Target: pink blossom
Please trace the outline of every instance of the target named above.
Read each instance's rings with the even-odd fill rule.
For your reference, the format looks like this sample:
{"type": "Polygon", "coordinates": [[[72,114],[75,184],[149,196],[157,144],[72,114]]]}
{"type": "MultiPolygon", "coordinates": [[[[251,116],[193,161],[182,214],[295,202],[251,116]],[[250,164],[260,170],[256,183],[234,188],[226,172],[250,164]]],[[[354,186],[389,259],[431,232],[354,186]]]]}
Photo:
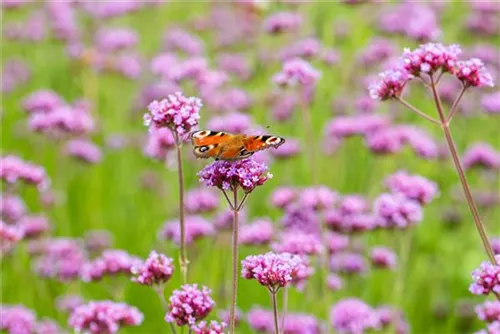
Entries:
{"type": "Polygon", "coordinates": [[[438,187],[436,183],[431,181],[420,175],[411,175],[404,171],[399,171],[386,178],[385,183],[387,188],[394,193],[400,193],[409,199],[418,201],[422,205],[429,204],[438,194],[438,187]]]}
{"type": "Polygon", "coordinates": [[[82,297],[78,295],[70,294],[66,294],[68,295],[64,295],[57,297],[56,302],[56,308],[60,311],[64,312],[68,312],[70,313],[79,306],[84,304],[85,303],[82,297]]]}
{"type": "Polygon", "coordinates": [[[240,229],[239,238],[239,243],[243,245],[263,245],[268,244],[271,240],[274,233],[273,223],[269,220],[263,218],[255,220],[249,224],[241,225],[240,229]]]}
{"type": "Polygon", "coordinates": [[[113,52],[125,49],[134,47],[138,42],[138,36],[136,32],[130,29],[122,28],[101,28],[96,34],[95,39],[95,43],[98,49],[104,52],[113,52]]]}
{"type": "Polygon", "coordinates": [[[0,220],[0,253],[3,254],[8,252],[22,239],[24,235],[24,231],[20,228],[16,226],[11,225],[7,225],[7,224],[0,220]]]}
{"type": "Polygon", "coordinates": [[[379,325],[379,321],[376,311],[360,299],[348,298],[348,299],[344,299],[336,303],[332,308],[330,317],[333,328],[340,333],[344,333],[361,334],[368,330],[378,329],[379,325]]]}
{"type": "Polygon", "coordinates": [[[396,268],[397,262],[397,255],[391,250],[385,247],[374,247],[370,252],[370,258],[371,262],[374,267],[392,269],[396,268]]]}
{"type": "Polygon", "coordinates": [[[27,215],[20,219],[17,224],[24,232],[24,236],[26,239],[39,237],[40,235],[49,231],[51,227],[49,220],[46,216],[42,215],[27,215]]]}
{"type": "MultiPolygon", "coordinates": [[[[194,215],[192,216],[187,216],[185,220],[185,240],[186,244],[190,244],[196,240],[206,236],[210,236],[215,234],[215,230],[214,226],[201,216],[194,215]]],[[[161,240],[165,239],[174,241],[176,244],[180,245],[181,240],[180,231],[180,225],[178,220],[172,220],[164,223],[164,224],[158,234],[159,239],[161,240]]]]}
{"type": "Polygon", "coordinates": [[[186,284],[179,289],[173,291],[171,296],[169,299],[168,312],[165,317],[166,322],[174,322],[179,326],[189,325],[193,326],[195,322],[206,318],[216,304],[211,297],[211,290],[204,286],[200,290],[197,284],[190,285],[186,284]]]}
{"type": "Polygon", "coordinates": [[[66,238],[48,239],[42,245],[42,254],[36,261],[34,265],[34,269],[39,276],[65,281],[69,281],[78,278],[86,259],[86,254],[82,248],[78,240],[66,238]]]}
{"type": "Polygon", "coordinates": [[[286,231],[281,233],[279,240],[271,245],[271,249],[275,252],[280,253],[287,253],[301,255],[317,255],[321,254],[324,250],[320,240],[316,235],[303,232],[296,230],[292,230],[290,231],[286,231]]]}
{"type": "Polygon", "coordinates": [[[470,146],[463,155],[462,159],[464,168],[466,169],[470,169],[474,167],[483,167],[489,169],[500,169],[500,152],[494,149],[490,144],[483,142],[479,142],[470,146]]]}
{"type": "Polygon", "coordinates": [[[457,61],[456,66],[455,76],[467,87],[493,87],[494,85],[493,79],[491,75],[486,68],[484,64],[480,59],[476,58],[471,59],[466,61],[457,61]]]}
{"type": "Polygon", "coordinates": [[[113,250],[104,250],[101,256],[85,264],[82,269],[81,276],[83,281],[87,282],[100,280],[106,276],[114,276],[119,274],[123,274],[128,276],[132,276],[132,269],[134,266],[138,266],[142,263],[140,259],[127,253],[126,251],[120,250],[113,250]]]}
{"type": "Polygon", "coordinates": [[[62,106],[66,103],[64,101],[58,94],[51,90],[38,90],[25,97],[22,102],[22,106],[25,111],[30,113],[35,112],[42,112],[47,113],[52,111],[58,107],[62,106]]]}
{"type": "Polygon", "coordinates": [[[408,72],[410,74],[414,76],[418,76],[422,73],[431,75],[440,70],[446,72],[455,73],[455,68],[458,61],[458,57],[462,52],[459,46],[455,44],[447,46],[437,43],[427,43],[414,50],[405,49],[402,56],[404,67],[408,72]]]}
{"type": "Polygon", "coordinates": [[[48,177],[44,168],[40,166],[24,161],[16,156],[9,155],[0,157],[0,178],[9,184],[13,184],[23,180],[24,183],[36,185],[38,190],[42,191],[47,189],[50,183],[50,179],[48,177]]]}
{"type": "Polygon", "coordinates": [[[496,321],[500,321],[500,301],[485,301],[484,303],[476,306],[475,308],[476,314],[477,314],[479,319],[488,323],[496,321]]]}
{"type": "Polygon", "coordinates": [[[2,193],[0,196],[0,213],[1,219],[9,223],[13,223],[19,220],[23,217],[26,212],[26,206],[23,200],[18,196],[12,194],[6,193],[2,193]]]}
{"type": "Polygon", "coordinates": [[[484,95],[481,99],[481,105],[486,112],[492,114],[500,114],[500,91],[490,94],[484,95]]]}
{"type": "Polygon", "coordinates": [[[220,323],[216,321],[212,321],[209,323],[205,322],[207,321],[202,321],[195,325],[194,325],[190,328],[191,330],[195,334],[224,334],[224,330],[227,326],[226,323],[222,322],[220,323]]]}
{"type": "Polygon", "coordinates": [[[380,100],[382,101],[393,98],[399,98],[406,84],[414,77],[405,71],[401,69],[396,69],[394,70],[388,70],[379,74],[379,80],[371,85],[370,84],[369,90],[370,96],[374,99],[380,100]]]}
{"type": "Polygon", "coordinates": [[[293,202],[294,202],[298,195],[296,189],[295,189],[291,187],[278,187],[272,192],[271,197],[271,203],[274,207],[282,209],[286,208],[287,206],[293,202]]]}
{"type": "Polygon", "coordinates": [[[131,272],[135,275],[131,280],[142,285],[153,286],[162,286],[170,279],[174,272],[173,259],[168,257],[163,254],[160,254],[153,250],[149,255],[149,256],[143,264],[137,265],[131,268],[131,272]]]}
{"type": "MultiPolygon", "coordinates": [[[[474,282],[470,285],[469,290],[472,293],[478,295],[487,295],[492,292],[496,294],[500,294],[500,265],[495,265],[485,260],[479,267],[472,272],[472,278],[474,282]]],[[[495,258],[500,263],[500,255],[496,255],[495,258]]]]}
{"type": "Polygon", "coordinates": [[[302,17],[299,13],[289,12],[284,12],[278,12],[271,15],[266,18],[263,23],[265,31],[270,34],[277,34],[296,31],[301,27],[302,23],[302,17]]]}
{"type": "Polygon", "coordinates": [[[351,252],[341,252],[335,253],[330,257],[330,266],[331,270],[337,273],[343,273],[352,275],[355,274],[359,275],[364,274],[367,270],[368,265],[365,259],[359,254],[351,252]]]}
{"type": "Polygon", "coordinates": [[[66,154],[86,163],[93,164],[97,163],[101,161],[102,157],[101,149],[91,141],[84,139],[74,139],[67,142],[65,146],[65,150],[66,154]]]}
{"type": "Polygon", "coordinates": [[[384,193],[379,196],[375,201],[373,207],[374,211],[380,218],[380,226],[386,228],[404,228],[412,226],[421,221],[423,217],[422,208],[418,202],[408,199],[402,195],[398,194],[397,195],[384,193]]]}
{"type": "Polygon", "coordinates": [[[17,334],[29,334],[34,332],[36,324],[36,317],[35,313],[31,310],[22,305],[12,305],[2,304],[0,307],[0,330],[5,331],[8,333],[17,334]]]}
{"type": "Polygon", "coordinates": [[[167,30],[164,39],[164,47],[169,50],[177,50],[182,51],[191,56],[203,54],[204,48],[203,41],[197,37],[186,31],[180,28],[174,28],[167,30]]]}
{"type": "Polygon", "coordinates": [[[277,84],[281,86],[294,86],[298,85],[303,86],[314,86],[321,76],[320,72],[313,68],[308,62],[298,58],[293,58],[295,59],[286,60],[283,64],[281,72],[280,72],[273,76],[273,81],[277,84]]]}
{"type": "Polygon", "coordinates": [[[205,213],[213,211],[219,207],[219,199],[218,194],[210,189],[204,188],[199,188],[188,191],[185,196],[185,209],[187,213],[192,214],[198,214],[205,213]]]}

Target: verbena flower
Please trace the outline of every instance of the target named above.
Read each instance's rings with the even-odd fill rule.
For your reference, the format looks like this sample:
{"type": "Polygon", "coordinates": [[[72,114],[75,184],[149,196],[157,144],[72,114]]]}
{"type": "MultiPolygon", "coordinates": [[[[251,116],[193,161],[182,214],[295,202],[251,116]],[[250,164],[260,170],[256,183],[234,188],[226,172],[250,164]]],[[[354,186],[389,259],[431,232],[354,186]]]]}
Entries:
{"type": "Polygon", "coordinates": [[[0,196],[0,215],[3,220],[10,223],[14,223],[22,218],[26,212],[26,206],[23,200],[18,196],[12,194],[6,193],[2,193],[0,196]]]}
{"type": "Polygon", "coordinates": [[[137,33],[133,30],[124,28],[102,28],[98,30],[95,36],[95,42],[97,49],[103,52],[114,52],[133,47],[138,43],[138,37],[137,33]]]}
{"type": "Polygon", "coordinates": [[[380,306],[375,309],[380,322],[381,328],[386,329],[392,326],[397,334],[406,334],[410,332],[409,326],[407,322],[404,318],[404,316],[402,312],[390,306],[380,306]]]}
{"type": "Polygon", "coordinates": [[[375,201],[373,207],[374,212],[380,219],[379,223],[381,227],[388,228],[405,228],[416,224],[422,220],[423,216],[422,208],[418,202],[408,199],[402,195],[398,194],[388,194],[386,193],[379,196],[375,201]]]}
{"type": "Polygon", "coordinates": [[[19,87],[26,84],[29,80],[31,76],[31,70],[29,65],[26,61],[16,58],[11,58],[6,60],[5,60],[3,64],[2,81],[0,84],[0,92],[5,93],[9,93],[13,91],[19,87]]]}
{"type": "Polygon", "coordinates": [[[476,334],[495,334],[500,332],[500,321],[495,321],[489,324],[488,324],[487,328],[476,332],[476,334]]]}
{"type": "Polygon", "coordinates": [[[216,321],[210,321],[210,323],[205,322],[207,321],[202,321],[197,324],[190,327],[191,331],[195,334],[224,334],[224,330],[227,326],[226,323],[222,322],[220,323],[216,321]]]}
{"type": "Polygon", "coordinates": [[[169,128],[152,128],[149,132],[147,141],[144,147],[144,153],[149,157],[163,161],[168,157],[168,153],[172,151],[175,148],[176,142],[169,128]]]}
{"type": "Polygon", "coordinates": [[[170,50],[177,50],[182,51],[191,56],[196,55],[200,55],[204,52],[204,48],[203,41],[194,35],[182,29],[178,28],[174,28],[166,31],[165,36],[163,40],[165,49],[170,50]]]}
{"type": "Polygon", "coordinates": [[[361,135],[365,136],[378,130],[387,127],[391,122],[385,117],[379,115],[365,114],[360,115],[346,116],[338,116],[328,123],[325,131],[327,136],[337,138],[342,138],[357,135],[361,135]]]}
{"type": "Polygon", "coordinates": [[[161,286],[167,282],[170,279],[174,272],[173,259],[168,257],[163,254],[160,254],[153,250],[143,264],[137,265],[131,268],[131,271],[134,276],[131,280],[142,285],[153,286],[161,286]]]}
{"type": "Polygon", "coordinates": [[[330,269],[336,273],[340,273],[352,275],[355,274],[360,275],[364,274],[367,270],[368,266],[367,262],[363,256],[359,254],[345,251],[346,252],[342,252],[334,253],[331,257],[329,262],[330,264],[330,269]]]}
{"type": "Polygon", "coordinates": [[[323,247],[320,240],[318,236],[308,233],[296,230],[284,231],[286,232],[281,233],[279,240],[271,245],[272,250],[277,253],[287,253],[299,255],[320,255],[323,251],[323,247]]]}
{"type": "MultiPolygon", "coordinates": [[[[470,292],[477,295],[487,295],[490,293],[500,294],[500,266],[492,264],[488,261],[484,261],[479,267],[472,272],[472,279],[475,281],[470,285],[469,290],[470,292]]],[[[500,263],[500,255],[496,255],[495,258],[500,263]]]]}
{"type": "Polygon", "coordinates": [[[338,302],[331,308],[330,319],[332,327],[339,333],[364,333],[365,331],[378,329],[380,323],[377,314],[374,309],[361,300],[353,298],[347,298],[338,302]]]}
{"type": "Polygon", "coordinates": [[[81,296],[72,294],[66,294],[68,295],[64,295],[57,297],[56,302],[56,307],[59,311],[64,312],[68,312],[70,313],[79,306],[86,304],[84,300],[81,296]]]}
{"type": "Polygon", "coordinates": [[[144,316],[137,308],[123,303],[117,303],[105,300],[106,301],[92,301],[86,304],[79,306],[73,310],[68,322],[70,327],[74,329],[77,332],[82,332],[94,334],[107,333],[117,333],[121,327],[128,326],[137,326],[142,323],[144,316]]]}
{"type": "MultiPolygon", "coordinates": [[[[309,314],[288,312],[283,322],[283,327],[279,330],[287,334],[299,334],[297,333],[317,334],[321,333],[321,328],[318,319],[314,316],[309,314]]],[[[261,307],[254,307],[248,312],[247,319],[249,324],[252,329],[260,333],[273,333],[275,330],[273,316],[273,311],[260,308],[261,307]]]]}
{"type": "Polygon", "coordinates": [[[405,70],[401,69],[397,69],[393,70],[388,70],[383,72],[379,74],[379,80],[371,85],[370,84],[369,90],[370,96],[374,99],[384,101],[393,98],[398,98],[401,96],[402,92],[406,85],[406,84],[414,77],[405,70]]]}
{"type": "Polygon", "coordinates": [[[22,305],[12,305],[2,304],[0,307],[0,330],[5,331],[8,333],[18,333],[20,334],[25,333],[29,334],[34,332],[36,325],[36,317],[35,313],[31,310],[22,305]]]}
{"type": "Polygon", "coordinates": [[[475,309],[477,315],[480,320],[490,323],[496,321],[500,321],[500,301],[485,301],[484,303],[476,306],[475,309]]]}
{"type": "Polygon", "coordinates": [[[500,255],[500,237],[495,237],[497,238],[492,238],[490,239],[491,247],[495,255],[500,255]]]}
{"type": "Polygon", "coordinates": [[[273,81],[277,84],[281,86],[314,86],[319,79],[321,75],[319,71],[312,67],[307,61],[298,58],[294,58],[296,59],[286,60],[283,64],[281,72],[280,72],[273,76],[273,81]]]}
{"type": "Polygon", "coordinates": [[[28,121],[30,129],[40,133],[58,137],[61,136],[66,136],[81,135],[91,133],[95,128],[95,121],[86,106],[72,105],[63,105],[53,109],[49,112],[39,112],[31,113],[28,121]]]}
{"type": "Polygon", "coordinates": [[[405,49],[402,56],[404,67],[410,75],[418,76],[422,73],[430,75],[440,70],[446,72],[455,73],[455,66],[457,65],[458,57],[462,52],[459,46],[455,44],[447,46],[437,43],[428,43],[422,45],[415,50],[405,49]]]}
{"type": "Polygon", "coordinates": [[[88,140],[82,139],[74,139],[67,142],[65,146],[65,153],[86,163],[93,164],[100,162],[102,158],[101,148],[88,140]]]}
{"type": "Polygon", "coordinates": [[[294,139],[291,139],[287,138],[286,142],[282,145],[275,149],[271,151],[270,150],[271,155],[278,159],[284,159],[291,158],[298,155],[299,154],[301,150],[301,146],[299,141],[294,139]]]}
{"type": "Polygon", "coordinates": [[[203,319],[209,315],[215,304],[211,297],[211,290],[204,286],[200,290],[197,284],[190,285],[186,284],[178,290],[174,290],[171,297],[169,299],[168,312],[165,317],[166,322],[174,322],[179,326],[189,325],[191,326],[195,324],[195,322],[203,319]]]}
{"type": "Polygon", "coordinates": [[[86,260],[86,254],[78,240],[66,238],[58,238],[54,239],[49,239],[42,244],[41,255],[34,263],[34,270],[39,276],[66,281],[77,279],[79,276],[86,260]]]}
{"type": "Polygon", "coordinates": [[[405,171],[399,171],[386,178],[385,183],[386,186],[391,192],[403,194],[408,199],[417,201],[422,205],[429,204],[438,194],[438,188],[437,184],[419,175],[411,175],[405,171]]]}
{"type": "Polygon", "coordinates": [[[474,167],[483,167],[489,169],[500,169],[500,152],[496,150],[489,144],[485,142],[479,142],[471,145],[464,153],[462,159],[463,167],[466,169],[470,169],[474,167]]]}
{"type": "Polygon", "coordinates": [[[275,208],[284,209],[290,204],[295,201],[295,200],[298,196],[297,190],[291,187],[287,187],[285,186],[283,187],[279,187],[275,188],[271,194],[271,198],[270,199],[272,206],[277,207],[275,208]]]}
{"type": "Polygon", "coordinates": [[[273,313],[274,312],[260,308],[254,307],[247,313],[247,321],[250,327],[254,330],[258,332],[268,333],[272,333],[274,330],[273,313]]]}
{"type": "Polygon", "coordinates": [[[325,186],[316,186],[303,189],[300,196],[299,201],[300,205],[304,207],[309,207],[315,210],[321,210],[331,208],[337,199],[337,193],[325,186]]]}
{"type": "Polygon", "coordinates": [[[290,283],[295,279],[303,261],[301,257],[287,253],[276,254],[271,252],[261,255],[247,256],[242,262],[242,276],[247,279],[255,279],[262,285],[267,287],[270,291],[275,292],[280,288],[284,287],[290,283]]]}
{"type": "Polygon", "coordinates": [[[290,60],[303,58],[306,59],[310,59],[319,55],[322,49],[321,42],[317,38],[313,37],[302,39],[292,43],[291,45],[287,46],[281,50],[280,54],[280,58],[285,61],[290,60]]]}
{"type": "Polygon", "coordinates": [[[373,266],[379,268],[394,269],[397,264],[397,255],[391,250],[385,247],[374,247],[370,252],[370,260],[373,266]]]}
{"type": "Polygon", "coordinates": [[[0,178],[4,181],[10,184],[16,183],[19,181],[37,186],[39,191],[46,190],[50,183],[49,179],[44,168],[40,166],[26,162],[16,156],[10,155],[0,157],[0,178]]]}
{"type": "Polygon", "coordinates": [[[27,239],[31,238],[35,238],[39,236],[44,233],[49,231],[51,227],[49,220],[46,216],[42,215],[26,215],[18,221],[17,225],[21,228],[24,233],[24,238],[27,239]]]}
{"type": "Polygon", "coordinates": [[[61,328],[57,322],[51,319],[47,318],[42,319],[36,323],[35,333],[39,334],[43,334],[60,333],[62,334],[66,332],[61,328]]]}
{"type": "Polygon", "coordinates": [[[210,189],[204,188],[196,188],[198,189],[193,189],[187,192],[185,196],[185,204],[184,204],[186,212],[190,214],[198,214],[211,212],[219,207],[219,198],[215,192],[210,189]]]}
{"type": "Polygon", "coordinates": [[[194,97],[185,97],[182,93],[178,92],[160,101],[156,100],[150,103],[148,107],[149,113],[144,115],[144,124],[151,129],[157,128],[167,127],[173,131],[178,137],[182,138],[191,131],[194,127],[198,125],[199,115],[199,111],[202,106],[201,99],[194,97]]]}
{"type": "Polygon", "coordinates": [[[273,237],[274,231],[273,225],[271,221],[267,219],[258,219],[248,224],[241,225],[239,235],[239,243],[243,245],[264,245],[269,243],[273,237]]]}
{"type": "Polygon", "coordinates": [[[487,113],[496,114],[500,114],[500,91],[495,93],[484,95],[481,99],[481,105],[483,108],[487,113]]]}
{"type": "Polygon", "coordinates": [[[132,276],[132,268],[141,264],[142,263],[140,259],[127,253],[126,251],[120,250],[104,250],[101,256],[87,263],[83,266],[81,276],[83,280],[87,282],[100,280],[105,276],[112,276],[120,274],[124,274],[128,276],[132,276]]]}
{"type": "Polygon", "coordinates": [[[23,230],[17,226],[13,225],[9,225],[0,220],[0,252],[2,255],[10,250],[23,238],[24,234],[23,230]]]}
{"type": "Polygon", "coordinates": [[[342,215],[346,215],[359,214],[365,213],[368,209],[368,203],[366,198],[360,195],[347,195],[342,198],[339,205],[339,210],[342,215]]]}
{"type": "Polygon", "coordinates": [[[344,284],[344,282],[342,278],[338,275],[333,273],[329,273],[327,277],[327,285],[329,289],[333,291],[337,291],[343,288],[344,284]]]}
{"type": "Polygon", "coordinates": [[[332,254],[344,250],[348,247],[350,242],[348,236],[343,234],[333,232],[329,232],[325,235],[325,239],[324,242],[329,253],[332,254]]]}
{"type": "Polygon", "coordinates": [[[253,191],[256,187],[264,184],[268,179],[272,178],[272,174],[267,172],[267,166],[266,166],[251,159],[243,159],[245,160],[231,161],[215,161],[211,164],[207,166],[198,173],[201,182],[202,182],[207,186],[214,186],[223,190],[233,190],[240,187],[247,193],[253,191]]]}
{"type": "Polygon", "coordinates": [[[320,219],[316,211],[309,207],[304,206],[298,203],[295,203],[286,207],[286,211],[281,220],[281,224],[287,229],[291,230],[295,229],[310,233],[316,234],[320,232],[320,219]]]}
{"type": "Polygon", "coordinates": [[[494,85],[493,79],[491,75],[486,68],[484,64],[480,59],[476,58],[471,59],[466,61],[457,61],[455,75],[465,86],[470,87],[493,87],[494,85]]]}
{"type": "Polygon", "coordinates": [[[293,12],[284,12],[286,11],[272,14],[265,19],[263,23],[264,29],[267,33],[273,34],[277,34],[295,31],[301,27],[302,23],[302,17],[300,14],[293,12]]]}
{"type": "Polygon", "coordinates": [[[219,68],[229,74],[235,75],[237,77],[242,80],[246,80],[251,76],[252,72],[252,67],[249,61],[245,56],[241,54],[231,53],[219,53],[217,57],[216,61],[219,68]]]}
{"type": "Polygon", "coordinates": [[[52,111],[56,108],[61,106],[65,104],[64,100],[55,92],[51,90],[39,90],[32,93],[23,99],[22,103],[22,107],[27,113],[40,112],[47,113],[52,111]]]}
{"type": "Polygon", "coordinates": [[[106,249],[111,248],[113,241],[113,235],[109,231],[105,230],[88,230],[84,236],[84,244],[86,249],[90,252],[100,253],[106,249]]]}
{"type": "MultiPolygon", "coordinates": [[[[214,226],[201,216],[193,215],[195,216],[185,216],[185,240],[186,244],[190,244],[196,240],[205,236],[210,236],[215,234],[215,230],[214,226]]],[[[172,220],[164,223],[161,229],[158,233],[159,240],[165,239],[174,241],[176,244],[180,245],[181,241],[180,229],[180,225],[178,220],[172,220]]]]}
{"type": "Polygon", "coordinates": [[[208,122],[207,127],[215,131],[224,131],[232,133],[242,133],[249,130],[252,126],[252,121],[251,117],[247,114],[237,112],[233,112],[228,114],[219,116],[212,117],[208,122]]]}

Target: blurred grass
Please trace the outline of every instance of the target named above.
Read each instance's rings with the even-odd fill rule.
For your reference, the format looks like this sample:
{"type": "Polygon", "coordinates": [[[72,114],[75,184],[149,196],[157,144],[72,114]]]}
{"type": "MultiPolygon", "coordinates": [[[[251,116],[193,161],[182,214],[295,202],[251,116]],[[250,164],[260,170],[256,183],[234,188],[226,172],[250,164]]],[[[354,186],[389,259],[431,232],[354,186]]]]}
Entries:
{"type": "MultiPolygon", "coordinates": [[[[20,108],[20,100],[35,89],[52,88],[69,101],[82,97],[91,98],[101,131],[93,139],[103,146],[106,135],[113,133],[140,135],[148,131],[142,124],[142,113],[131,112],[131,105],[140,84],[112,75],[98,75],[88,70],[76,71],[69,63],[59,42],[52,40],[34,46],[4,40],[1,52],[3,61],[12,57],[21,57],[29,62],[33,71],[32,79],[24,86],[2,97],[2,154],[12,153],[45,166],[53,182],[53,188],[64,194],[64,203],[49,211],[56,236],[80,237],[87,229],[108,229],[115,235],[115,246],[145,258],[153,247],[177,259],[177,248],[171,244],[157,244],[156,234],[163,221],[177,216],[177,188],[175,171],[166,170],[162,165],[143,156],[139,147],[116,151],[106,150],[103,162],[94,166],[84,166],[62,155],[58,145],[28,132],[25,117],[20,108]],[[140,185],[143,171],[153,171],[163,183],[164,193],[146,190],[140,185]]],[[[378,157],[370,154],[359,138],[347,139],[334,157],[320,157],[320,182],[342,193],[361,193],[375,196],[382,191],[384,176],[402,168],[425,176],[439,183],[441,197],[425,209],[425,220],[411,232],[411,248],[407,262],[401,264],[404,270],[402,295],[397,296],[415,333],[450,333],[467,332],[457,313],[457,304],[464,299],[479,302],[484,298],[473,298],[468,292],[471,270],[486,258],[466,205],[450,200],[451,190],[461,191],[450,162],[424,161],[407,152],[394,156],[378,157]],[[459,212],[465,220],[452,230],[443,224],[441,217],[445,208],[459,212]],[[449,312],[445,318],[435,318],[434,309],[443,305],[449,312]]],[[[310,33],[314,33],[328,46],[332,46],[341,54],[342,62],[337,66],[316,65],[324,73],[311,109],[318,150],[325,124],[333,115],[330,104],[333,98],[341,96],[353,97],[363,93],[356,80],[361,74],[355,56],[377,32],[374,28],[374,14],[378,5],[348,6],[331,2],[315,2],[298,8],[308,18],[310,33]],[[346,39],[335,40],[332,22],[340,20],[350,23],[351,32],[346,39]]],[[[80,293],[87,299],[110,298],[109,292],[100,284],[73,283],[66,285],[39,279],[32,273],[25,245],[21,245],[14,257],[2,260],[1,303],[22,303],[35,309],[40,316],[50,316],[65,324],[68,319],[54,309],[54,297],[69,292],[80,293]]],[[[171,2],[157,10],[148,9],[111,21],[112,25],[133,27],[141,34],[140,50],[148,57],[158,50],[164,27],[186,22],[207,10],[208,4],[201,2],[171,2]]],[[[221,288],[229,282],[228,250],[229,236],[222,234],[215,240],[203,240],[189,248],[190,267],[189,280],[212,287],[218,308],[226,308],[228,299],[221,288]]],[[[250,197],[247,206],[250,217],[270,216],[277,221],[279,213],[269,207],[267,200],[273,188],[285,184],[308,186],[312,179],[303,156],[274,164],[271,168],[274,178],[250,197]]],[[[348,296],[362,297],[372,305],[391,304],[397,273],[373,271],[367,277],[347,279],[347,288],[327,296],[330,303],[348,296]]],[[[482,114],[473,118],[459,117],[453,122],[453,131],[459,151],[463,151],[470,143],[483,140],[500,149],[500,119],[482,114]]],[[[126,301],[136,306],[146,315],[144,323],[140,328],[128,328],[123,332],[156,333],[166,330],[159,301],[153,292],[144,287],[128,283],[124,295],[126,301]]],[[[457,1],[447,6],[441,18],[445,42],[466,45],[477,42],[476,37],[464,33],[460,25],[466,4],[457,1]]],[[[324,320],[330,305],[317,295],[316,286],[308,286],[304,293],[289,289],[289,310],[315,314],[324,320]]],[[[250,111],[258,123],[271,126],[271,132],[285,136],[303,137],[299,112],[290,123],[275,123],[270,120],[268,107],[258,104],[250,111]]],[[[254,281],[240,280],[238,306],[245,311],[255,304],[271,307],[268,293],[254,281]]],[[[242,86],[254,96],[261,96],[271,89],[270,77],[278,68],[258,66],[257,77],[242,86]]],[[[362,237],[370,245],[384,244],[397,248],[401,243],[402,233],[382,231],[362,237]]],[[[196,173],[205,163],[188,158],[191,148],[184,147],[187,187],[198,187],[196,173]]],[[[500,235],[500,209],[479,211],[491,235],[500,235]]],[[[399,106],[392,107],[399,111],[397,120],[422,126],[439,138],[441,132],[399,106]]],[[[417,89],[413,89],[409,101],[423,110],[434,113],[432,101],[417,89]]],[[[480,173],[473,171],[468,174],[472,188],[499,189],[498,178],[491,184],[483,179],[480,173]]],[[[27,191],[23,195],[33,213],[40,210],[35,191],[27,191]]],[[[166,288],[166,296],[181,284],[179,270],[166,288]]],[[[256,247],[242,247],[241,257],[265,251],[256,247]]],[[[4,13],[5,22],[16,19],[23,13],[4,13]]],[[[417,45],[398,37],[401,47],[417,45]]],[[[267,37],[258,43],[272,46],[273,40],[267,37]]],[[[207,42],[208,56],[213,56],[211,44],[207,42]]],[[[389,106],[382,103],[379,112],[383,113],[389,106]]],[[[251,332],[244,323],[240,333],[251,332]]],[[[210,115],[202,111],[202,124],[210,115]]],[[[311,283],[318,282],[318,277],[313,277],[311,283]]],[[[473,327],[481,327],[478,321],[473,327]]]]}

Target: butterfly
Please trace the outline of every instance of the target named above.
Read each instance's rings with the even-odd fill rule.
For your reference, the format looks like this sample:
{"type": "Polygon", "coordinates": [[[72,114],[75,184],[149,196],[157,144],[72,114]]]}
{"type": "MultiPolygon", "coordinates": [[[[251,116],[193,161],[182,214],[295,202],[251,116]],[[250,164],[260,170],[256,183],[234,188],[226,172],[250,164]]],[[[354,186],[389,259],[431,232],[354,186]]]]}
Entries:
{"type": "Polygon", "coordinates": [[[252,136],[241,134],[231,134],[224,132],[219,132],[206,130],[192,132],[190,136],[194,149],[194,155],[198,158],[208,158],[212,157],[216,160],[226,160],[231,161],[243,159],[252,156],[255,152],[272,147],[277,148],[285,142],[285,138],[267,135],[260,135],[252,136]]]}

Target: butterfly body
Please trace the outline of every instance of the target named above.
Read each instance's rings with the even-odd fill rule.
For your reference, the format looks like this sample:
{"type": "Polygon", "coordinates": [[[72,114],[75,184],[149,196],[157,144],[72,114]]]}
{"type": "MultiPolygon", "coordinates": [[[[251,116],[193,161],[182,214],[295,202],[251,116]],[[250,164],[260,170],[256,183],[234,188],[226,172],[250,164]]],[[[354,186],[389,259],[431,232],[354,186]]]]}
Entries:
{"type": "Polygon", "coordinates": [[[214,158],[217,160],[226,160],[230,161],[244,159],[249,157],[258,151],[272,147],[277,148],[285,142],[285,139],[277,136],[264,135],[252,136],[241,134],[231,134],[224,132],[220,132],[205,130],[196,131],[191,134],[191,139],[194,146],[194,155],[198,158],[214,158]]]}

